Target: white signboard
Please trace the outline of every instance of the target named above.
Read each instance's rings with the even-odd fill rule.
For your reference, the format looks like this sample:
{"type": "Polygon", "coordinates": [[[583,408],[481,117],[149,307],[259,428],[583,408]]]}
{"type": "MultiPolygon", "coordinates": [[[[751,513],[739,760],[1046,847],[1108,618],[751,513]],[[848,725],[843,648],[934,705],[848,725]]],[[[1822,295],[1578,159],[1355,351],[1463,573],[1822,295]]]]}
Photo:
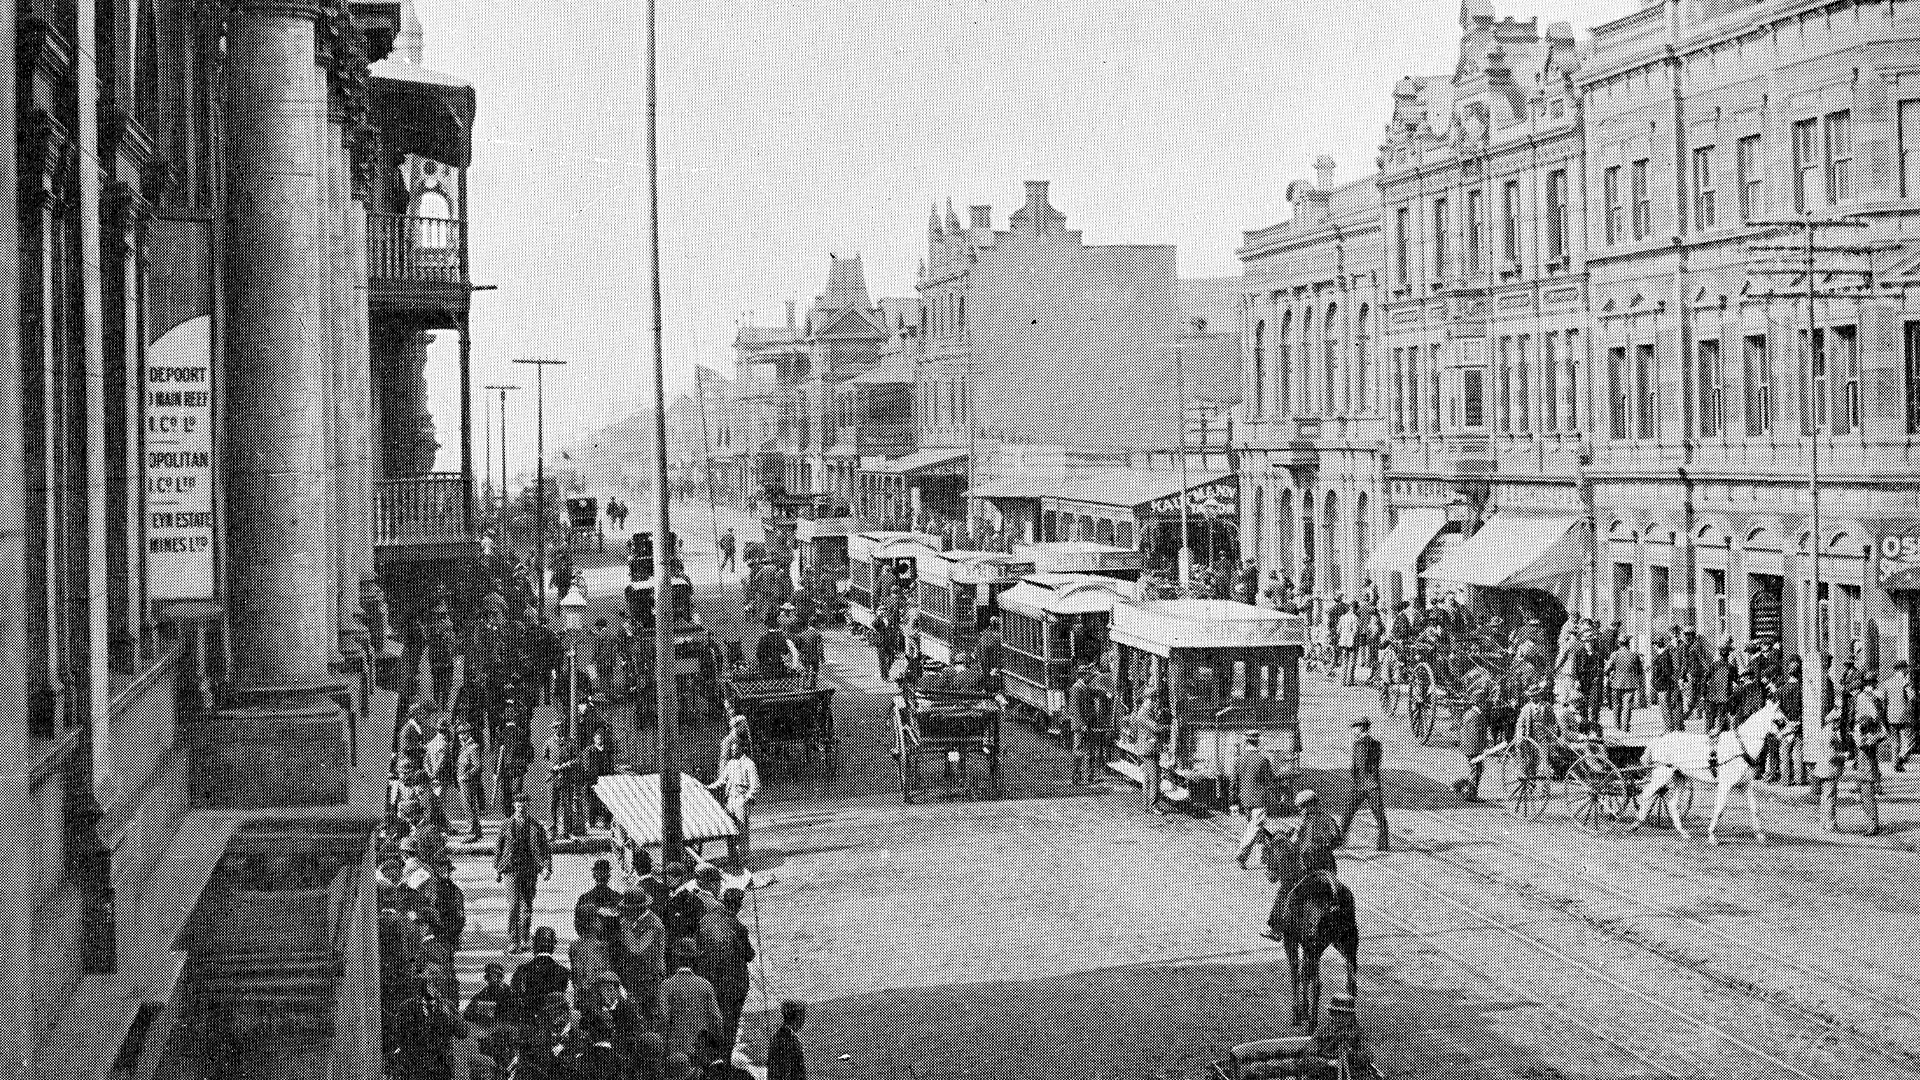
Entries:
{"type": "Polygon", "coordinates": [[[203,314],[180,323],[150,347],[143,388],[146,542],[150,595],[156,600],[210,600],[215,598],[214,525],[214,417],[212,399],[211,321],[203,314]]]}

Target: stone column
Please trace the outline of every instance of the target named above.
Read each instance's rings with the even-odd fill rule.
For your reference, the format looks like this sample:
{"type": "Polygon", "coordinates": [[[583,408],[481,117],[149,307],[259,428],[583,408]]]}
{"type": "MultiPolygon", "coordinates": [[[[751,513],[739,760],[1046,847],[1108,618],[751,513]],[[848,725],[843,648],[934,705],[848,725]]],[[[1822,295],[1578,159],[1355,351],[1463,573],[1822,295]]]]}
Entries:
{"type": "Polygon", "coordinates": [[[346,480],[356,512],[353,521],[352,542],[353,566],[357,573],[358,600],[376,661],[388,643],[387,604],[377,577],[374,554],[373,510],[375,457],[379,434],[375,429],[378,414],[374,407],[370,317],[367,284],[369,278],[367,202],[372,181],[369,130],[353,120],[354,112],[349,111],[348,154],[340,164],[347,193],[343,222],[349,270],[339,284],[346,298],[351,321],[350,384],[348,395],[354,424],[353,454],[346,480]]]}
{"type": "Polygon", "coordinates": [[[326,217],[330,234],[328,286],[331,297],[332,386],[335,533],[338,549],[337,602],[341,649],[351,667],[358,668],[367,658],[370,638],[361,604],[361,581],[370,568],[370,549],[362,558],[367,501],[358,484],[358,467],[367,440],[364,380],[369,353],[365,329],[367,301],[364,272],[356,276],[348,141],[352,127],[353,84],[361,75],[361,62],[342,8],[334,10],[328,111],[325,125],[326,217]]]}
{"type": "Polygon", "coordinates": [[[235,0],[229,29],[229,147],[233,172],[226,253],[228,337],[225,450],[229,612],[233,657],[227,706],[207,725],[196,745],[199,797],[216,805],[244,807],[333,805],[345,802],[349,791],[348,747],[336,680],[328,664],[335,650],[336,596],[329,559],[330,469],[326,438],[329,373],[317,229],[325,179],[314,124],[326,106],[314,67],[316,0],[235,0]]]}
{"type": "MultiPolygon", "coordinates": [[[[34,601],[28,589],[23,498],[0,499],[0,714],[8,718],[0,727],[0,757],[17,766],[0,772],[0,827],[17,842],[0,845],[0,952],[18,958],[32,955],[36,844],[17,841],[33,834],[37,817],[28,770],[17,764],[31,760],[27,610],[34,601]]],[[[9,149],[0,156],[0,311],[17,314],[21,309],[15,130],[15,79],[0,80],[0,145],[9,149]]],[[[33,964],[15,962],[0,969],[0,1079],[23,1080],[30,1075],[35,1037],[33,964]]],[[[0,482],[15,491],[32,491],[38,486],[27,477],[21,437],[27,421],[23,409],[18,334],[0,334],[0,395],[0,482]]],[[[15,57],[15,5],[0,3],[0,56],[15,57]]]]}

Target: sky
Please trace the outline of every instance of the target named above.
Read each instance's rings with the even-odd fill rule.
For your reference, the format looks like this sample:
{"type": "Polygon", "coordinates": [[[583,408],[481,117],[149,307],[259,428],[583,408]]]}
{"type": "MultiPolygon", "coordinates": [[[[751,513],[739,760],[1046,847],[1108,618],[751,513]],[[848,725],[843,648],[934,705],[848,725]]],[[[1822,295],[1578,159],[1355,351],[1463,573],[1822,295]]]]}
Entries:
{"type": "MultiPolygon", "coordinates": [[[[1284,189],[1325,152],[1337,162],[1336,183],[1370,174],[1397,77],[1451,72],[1458,46],[1458,0],[1389,3],[1060,0],[1024,5],[1002,0],[845,0],[811,5],[765,0],[661,2],[659,19],[663,302],[669,398],[690,389],[696,362],[730,373],[732,335],[741,321],[778,322],[790,297],[805,307],[824,285],[829,254],[861,254],[873,296],[912,295],[931,203],[990,204],[1001,229],[1028,179],[1051,180],[1051,201],[1091,243],[1175,243],[1183,277],[1235,275],[1241,233],[1285,219],[1284,189]]],[[[635,0],[415,0],[425,31],[425,66],[471,80],[478,96],[474,162],[469,177],[474,281],[497,288],[474,295],[475,454],[482,450],[481,385],[506,381],[529,388],[509,398],[507,438],[514,473],[531,469],[534,440],[532,370],[510,360],[533,355],[567,361],[546,380],[549,448],[649,406],[641,3],[635,0]]],[[[1638,0],[1537,0],[1525,10],[1495,4],[1498,15],[1568,22],[1578,33],[1635,9],[1638,0]]],[[[455,345],[443,334],[428,373],[443,444],[440,468],[456,468],[455,345]]]]}

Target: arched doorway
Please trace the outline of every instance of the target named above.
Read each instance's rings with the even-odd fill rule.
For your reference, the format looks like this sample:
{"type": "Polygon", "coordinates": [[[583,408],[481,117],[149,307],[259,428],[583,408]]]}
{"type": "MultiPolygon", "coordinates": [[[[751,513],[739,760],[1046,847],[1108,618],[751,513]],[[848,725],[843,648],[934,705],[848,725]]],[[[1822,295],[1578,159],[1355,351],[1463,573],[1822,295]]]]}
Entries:
{"type": "Polygon", "coordinates": [[[1323,511],[1324,521],[1321,547],[1325,566],[1324,578],[1326,591],[1332,594],[1339,594],[1343,587],[1339,554],[1337,495],[1330,491],[1323,496],[1323,511]]]}
{"type": "Polygon", "coordinates": [[[1356,497],[1354,524],[1354,565],[1356,578],[1361,581],[1371,581],[1367,566],[1371,551],[1371,536],[1368,495],[1363,492],[1356,497]]]}
{"type": "Polygon", "coordinates": [[[1315,500],[1311,491],[1302,491],[1300,506],[1300,556],[1298,580],[1300,589],[1305,592],[1315,591],[1318,581],[1316,556],[1317,540],[1317,521],[1315,500]]]}

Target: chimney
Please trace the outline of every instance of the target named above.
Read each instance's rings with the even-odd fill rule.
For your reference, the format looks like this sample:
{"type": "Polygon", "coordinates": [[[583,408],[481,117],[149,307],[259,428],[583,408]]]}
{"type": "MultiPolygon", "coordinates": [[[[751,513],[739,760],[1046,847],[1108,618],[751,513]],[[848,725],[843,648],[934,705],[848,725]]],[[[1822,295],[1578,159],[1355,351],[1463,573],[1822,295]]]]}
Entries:
{"type": "Polygon", "coordinates": [[[1029,180],[1024,182],[1026,194],[1026,207],[1031,210],[1037,211],[1048,206],[1048,196],[1049,182],[1042,180],[1029,180]]]}
{"type": "Polygon", "coordinates": [[[991,205],[974,205],[969,207],[970,229],[988,230],[992,228],[991,205]]]}
{"type": "Polygon", "coordinates": [[[1335,168],[1335,161],[1328,155],[1323,154],[1314,161],[1313,166],[1316,176],[1316,187],[1321,191],[1329,191],[1332,185],[1335,168]]]}
{"type": "Polygon", "coordinates": [[[793,299],[788,299],[785,304],[786,312],[786,329],[791,330],[795,328],[796,320],[796,303],[793,299]]]}

